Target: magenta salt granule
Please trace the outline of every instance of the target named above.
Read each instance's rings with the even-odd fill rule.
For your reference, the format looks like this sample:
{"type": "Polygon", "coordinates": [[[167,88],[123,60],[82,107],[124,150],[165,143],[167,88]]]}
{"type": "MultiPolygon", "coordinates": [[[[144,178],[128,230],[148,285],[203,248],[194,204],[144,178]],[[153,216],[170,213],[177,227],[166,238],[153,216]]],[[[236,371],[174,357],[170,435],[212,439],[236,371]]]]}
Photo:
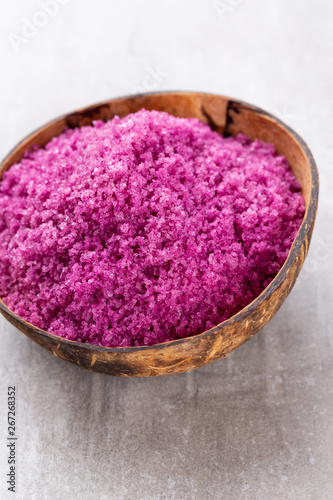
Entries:
{"type": "Polygon", "coordinates": [[[148,345],[197,334],[216,325],[240,310],[262,292],[283,265],[303,217],[304,204],[299,185],[283,156],[277,155],[273,145],[256,140],[252,142],[243,135],[224,138],[196,119],[179,119],[162,112],[142,110],[121,119],[117,117],[105,123],[97,121],[93,125],[66,131],[49,142],[44,149],[35,149],[4,173],[0,186],[0,294],[7,306],[27,321],[51,333],[73,340],[114,347],[119,346],[148,345]]]}

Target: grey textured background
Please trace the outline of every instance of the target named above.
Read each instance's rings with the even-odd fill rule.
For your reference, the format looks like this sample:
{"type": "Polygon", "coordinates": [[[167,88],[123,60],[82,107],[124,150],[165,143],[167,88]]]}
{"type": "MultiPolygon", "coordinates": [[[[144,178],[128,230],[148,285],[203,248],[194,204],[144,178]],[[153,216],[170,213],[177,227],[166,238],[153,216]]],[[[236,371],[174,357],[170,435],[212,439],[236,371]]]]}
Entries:
{"type": "Polygon", "coordinates": [[[26,134],[57,115],[94,102],[140,90],[185,89],[221,93],[252,102],[280,116],[303,136],[315,155],[321,174],[320,208],[310,253],[297,285],[276,317],[255,337],[225,359],[191,373],[153,379],[117,379],[86,372],[49,355],[0,318],[0,388],[0,497],[26,500],[105,499],[185,499],[265,499],[333,499],[333,448],[332,307],[333,297],[332,170],[333,4],[328,1],[274,0],[267,2],[256,0],[191,0],[153,1],[70,0],[51,18],[38,18],[39,0],[1,0],[0,33],[1,66],[0,71],[0,157],[26,134]],[[18,492],[14,495],[6,492],[6,396],[9,383],[18,387],[18,492]],[[45,23],[14,51],[13,34],[20,35],[27,17],[45,23]]]}

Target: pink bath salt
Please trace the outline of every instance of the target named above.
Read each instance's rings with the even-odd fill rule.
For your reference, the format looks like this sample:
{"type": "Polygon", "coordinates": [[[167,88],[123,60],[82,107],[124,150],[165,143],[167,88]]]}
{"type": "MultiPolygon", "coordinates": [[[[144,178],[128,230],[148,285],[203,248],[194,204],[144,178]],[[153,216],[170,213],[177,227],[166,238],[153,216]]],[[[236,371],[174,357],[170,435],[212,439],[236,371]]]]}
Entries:
{"type": "Polygon", "coordinates": [[[51,333],[68,339],[110,347],[151,345],[197,334],[211,328],[239,311],[261,293],[283,265],[304,216],[304,203],[299,184],[284,157],[277,155],[273,145],[256,140],[252,142],[240,133],[236,138],[220,136],[198,120],[177,118],[166,113],[141,109],[136,114],[66,131],[52,140],[43,148],[27,152],[22,160],[4,173],[0,186],[0,295],[8,307],[27,321],[51,333]]]}

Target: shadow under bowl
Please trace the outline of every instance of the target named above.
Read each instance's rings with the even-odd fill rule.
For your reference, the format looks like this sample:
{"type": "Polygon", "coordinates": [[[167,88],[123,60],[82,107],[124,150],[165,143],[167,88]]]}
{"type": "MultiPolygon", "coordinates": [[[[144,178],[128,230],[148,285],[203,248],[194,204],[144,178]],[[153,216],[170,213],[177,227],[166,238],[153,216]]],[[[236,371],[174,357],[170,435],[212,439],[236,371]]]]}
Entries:
{"type": "Polygon", "coordinates": [[[291,290],[301,269],[307,253],[315,221],[318,199],[319,182],[317,168],[312,155],[304,141],[291,129],[276,118],[263,110],[240,101],[223,96],[194,92],[164,92],[125,97],[115,99],[84,108],[56,119],[37,130],[17,145],[0,164],[0,180],[3,172],[21,159],[24,151],[36,144],[41,147],[67,128],[89,125],[95,120],[110,120],[116,115],[121,117],[141,109],[165,111],[179,117],[195,117],[206,123],[217,133],[234,136],[241,132],[251,139],[257,138],[274,144],[278,153],[285,156],[289,162],[291,168],[301,185],[306,207],[304,218],[285,263],[274,279],[257,298],[235,315],[211,329],[195,336],[149,346],[110,348],[68,340],[42,330],[26,322],[12,311],[0,300],[0,311],[6,319],[31,339],[48,351],[58,357],[89,370],[110,375],[143,377],[172,374],[191,370],[226,356],[259,331],[276,313],[291,290]]]}

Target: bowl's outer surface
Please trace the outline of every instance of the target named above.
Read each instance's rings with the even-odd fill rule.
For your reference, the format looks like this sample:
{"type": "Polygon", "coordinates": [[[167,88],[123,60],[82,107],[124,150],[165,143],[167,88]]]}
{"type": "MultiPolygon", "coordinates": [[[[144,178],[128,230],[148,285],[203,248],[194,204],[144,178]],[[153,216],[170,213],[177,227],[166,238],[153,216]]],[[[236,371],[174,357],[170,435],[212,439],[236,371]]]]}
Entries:
{"type": "Polygon", "coordinates": [[[291,290],[300,271],[307,254],[315,220],[317,207],[319,184],[317,169],[312,155],[304,141],[293,131],[276,118],[264,111],[251,105],[223,96],[192,92],[165,92],[119,98],[85,108],[76,112],[63,116],[42,127],[18,144],[0,164],[0,179],[3,172],[22,158],[23,152],[32,145],[44,146],[51,138],[59,134],[65,129],[91,124],[93,120],[108,120],[117,115],[121,117],[143,108],[161,110],[180,117],[196,117],[200,120],[209,124],[211,128],[219,133],[235,135],[241,131],[252,139],[258,138],[262,140],[274,143],[278,153],[286,156],[292,169],[302,186],[302,192],[305,199],[306,211],[302,224],[297,234],[286,262],[270,285],[251,303],[234,316],[213,328],[196,336],[144,347],[109,348],[67,340],[44,331],[24,321],[14,313],[0,300],[0,311],[13,325],[45,349],[56,356],[87,369],[101,373],[123,376],[154,376],[185,372],[224,357],[242,344],[260,330],[276,313],[291,290]]]}

